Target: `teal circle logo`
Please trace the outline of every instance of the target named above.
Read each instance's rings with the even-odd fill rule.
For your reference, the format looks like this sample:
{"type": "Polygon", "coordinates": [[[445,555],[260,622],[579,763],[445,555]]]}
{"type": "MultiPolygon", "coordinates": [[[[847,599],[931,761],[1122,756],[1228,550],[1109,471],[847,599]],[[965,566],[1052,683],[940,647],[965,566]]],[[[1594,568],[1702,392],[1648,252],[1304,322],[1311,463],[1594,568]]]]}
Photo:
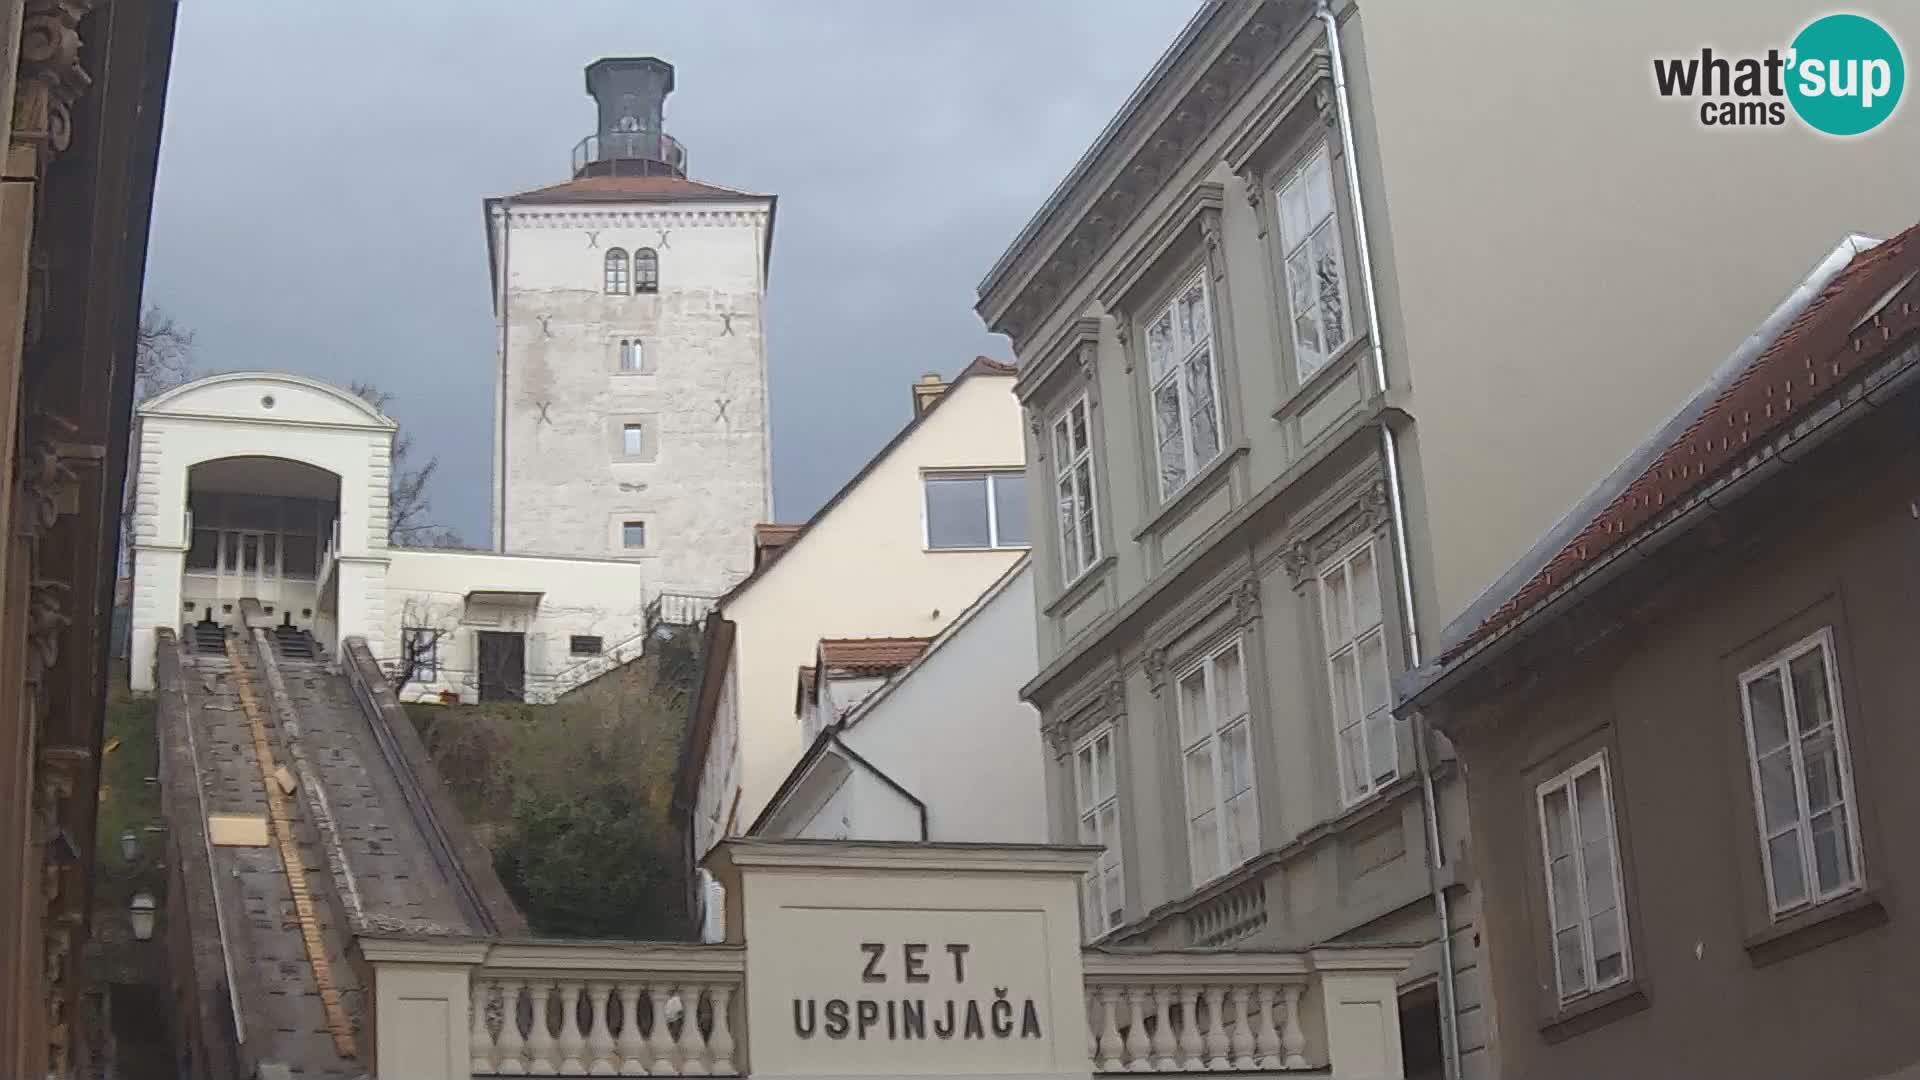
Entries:
{"type": "Polygon", "coordinates": [[[1791,72],[1787,88],[1788,99],[1801,119],[1820,132],[1840,137],[1866,133],[1884,122],[1896,108],[1904,87],[1904,63],[1899,47],[1890,33],[1873,20],[1855,14],[1834,14],[1818,19],[1802,29],[1792,42],[1791,72]]]}

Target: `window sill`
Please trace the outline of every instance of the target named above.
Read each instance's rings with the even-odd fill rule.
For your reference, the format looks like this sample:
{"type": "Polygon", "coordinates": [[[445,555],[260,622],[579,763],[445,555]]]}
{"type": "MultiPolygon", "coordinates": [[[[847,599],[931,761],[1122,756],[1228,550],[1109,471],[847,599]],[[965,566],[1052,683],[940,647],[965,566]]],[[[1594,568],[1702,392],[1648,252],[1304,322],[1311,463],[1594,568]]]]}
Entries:
{"type": "Polygon", "coordinates": [[[1009,545],[1007,546],[985,546],[923,547],[923,552],[929,554],[978,553],[1021,553],[1031,550],[1031,545],[1009,545]]]}
{"type": "Polygon", "coordinates": [[[1300,410],[1353,369],[1367,348],[1367,336],[1363,333],[1357,335],[1344,346],[1326,363],[1284,397],[1272,413],[1273,420],[1282,421],[1300,410]]]}
{"type": "Polygon", "coordinates": [[[1567,1003],[1540,1024],[1540,1033],[1549,1044],[1556,1044],[1644,1010],[1651,1006],[1646,983],[1642,981],[1629,981],[1587,995],[1567,1003]]]}
{"type": "Polygon", "coordinates": [[[1171,495],[1155,513],[1131,536],[1136,543],[1161,530],[1172,521],[1181,516],[1224,479],[1231,465],[1249,453],[1249,445],[1242,441],[1228,448],[1197,473],[1180,489],[1171,495]]]}
{"type": "Polygon", "coordinates": [[[1056,616],[1062,611],[1073,606],[1082,598],[1094,590],[1117,560],[1116,556],[1108,553],[1085,570],[1043,608],[1043,614],[1049,617],[1056,616]]]}
{"type": "Polygon", "coordinates": [[[1870,888],[1841,896],[1789,917],[1747,937],[1743,944],[1754,967],[1763,967],[1886,923],[1887,913],[1878,892],[1870,888]]]}

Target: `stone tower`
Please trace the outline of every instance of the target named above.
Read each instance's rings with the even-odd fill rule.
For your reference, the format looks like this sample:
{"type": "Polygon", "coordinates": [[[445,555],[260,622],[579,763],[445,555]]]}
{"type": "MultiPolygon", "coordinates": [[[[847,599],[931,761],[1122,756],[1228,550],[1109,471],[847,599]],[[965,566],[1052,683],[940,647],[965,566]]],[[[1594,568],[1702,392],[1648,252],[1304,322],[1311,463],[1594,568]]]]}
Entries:
{"type": "Polygon", "coordinates": [[[672,65],[650,57],[600,59],[586,68],[586,85],[597,106],[597,128],[574,147],[570,180],[485,202],[498,338],[491,534],[496,551],[643,560],[648,595],[717,596],[751,569],[754,524],[770,517],[770,479],[764,312],[775,198],[689,180],[687,149],[664,131],[664,100],[675,85],[672,65]]]}

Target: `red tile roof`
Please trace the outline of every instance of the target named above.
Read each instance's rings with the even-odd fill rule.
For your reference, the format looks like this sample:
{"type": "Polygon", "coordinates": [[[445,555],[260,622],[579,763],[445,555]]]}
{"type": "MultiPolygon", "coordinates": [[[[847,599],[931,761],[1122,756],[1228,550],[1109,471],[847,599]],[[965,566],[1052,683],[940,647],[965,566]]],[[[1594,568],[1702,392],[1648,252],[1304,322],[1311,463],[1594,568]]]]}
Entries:
{"type": "Polygon", "coordinates": [[[522,203],[613,202],[639,200],[662,201],[693,201],[766,197],[747,192],[706,184],[673,176],[651,175],[585,177],[520,193],[509,197],[512,201],[522,203]]]}
{"type": "Polygon", "coordinates": [[[1511,597],[1439,658],[1445,665],[1517,621],[1668,508],[1723,476],[1787,423],[1802,418],[1861,367],[1884,355],[1897,340],[1920,327],[1920,224],[1854,257],[1790,325],[1739,374],[1677,438],[1511,597]]]}
{"type": "Polygon", "coordinates": [[[887,673],[906,667],[925,652],[933,639],[923,637],[881,637],[877,638],[836,638],[822,639],[819,644],[819,659],[822,666],[844,673],[887,673]]]}

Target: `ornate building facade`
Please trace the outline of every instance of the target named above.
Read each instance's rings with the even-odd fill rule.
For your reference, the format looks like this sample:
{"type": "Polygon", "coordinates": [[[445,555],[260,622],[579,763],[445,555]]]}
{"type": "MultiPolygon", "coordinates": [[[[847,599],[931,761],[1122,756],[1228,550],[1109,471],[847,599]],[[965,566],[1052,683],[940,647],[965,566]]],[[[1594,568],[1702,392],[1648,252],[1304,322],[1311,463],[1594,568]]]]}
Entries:
{"type": "Polygon", "coordinates": [[[176,7],[173,0],[109,3],[92,0],[12,0],[0,6],[0,114],[8,118],[4,182],[0,182],[0,446],[9,480],[0,508],[0,682],[9,695],[0,711],[0,1061],[0,1076],[69,1077],[83,1069],[85,985],[80,953],[89,933],[88,911],[112,597],[149,215],[176,7]]]}

